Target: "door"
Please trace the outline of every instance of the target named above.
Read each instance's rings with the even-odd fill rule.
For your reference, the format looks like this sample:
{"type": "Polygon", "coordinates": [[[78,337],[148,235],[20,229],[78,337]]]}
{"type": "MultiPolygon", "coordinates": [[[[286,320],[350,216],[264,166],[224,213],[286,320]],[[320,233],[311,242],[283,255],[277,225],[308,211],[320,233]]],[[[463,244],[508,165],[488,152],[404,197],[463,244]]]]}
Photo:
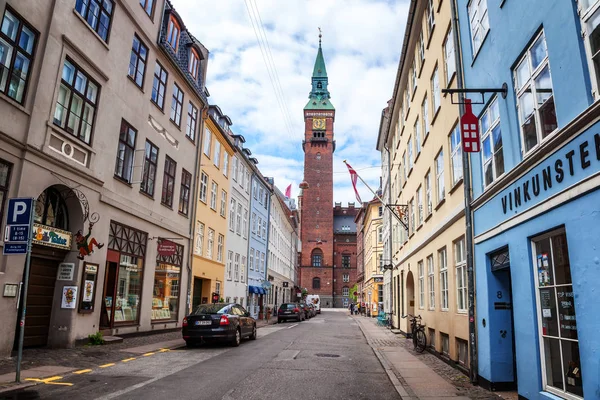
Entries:
{"type": "Polygon", "coordinates": [[[55,260],[43,259],[45,258],[32,257],[30,267],[29,287],[27,297],[27,309],[24,332],[24,346],[27,347],[47,345],[56,280],[57,271],[59,262],[55,260]]]}
{"type": "Polygon", "coordinates": [[[202,279],[201,279],[194,277],[193,287],[192,304],[192,310],[196,308],[197,306],[201,304],[202,296],[202,279]]]}
{"type": "Polygon", "coordinates": [[[118,270],[118,266],[116,262],[112,262],[108,261],[106,267],[105,280],[101,315],[100,318],[100,329],[111,329],[113,326],[113,305],[115,297],[116,282],[118,270]]]}
{"type": "Polygon", "coordinates": [[[407,309],[407,313],[413,315],[414,315],[414,305],[415,301],[414,288],[414,280],[412,271],[409,271],[407,275],[406,284],[406,293],[408,306],[407,309]]]}

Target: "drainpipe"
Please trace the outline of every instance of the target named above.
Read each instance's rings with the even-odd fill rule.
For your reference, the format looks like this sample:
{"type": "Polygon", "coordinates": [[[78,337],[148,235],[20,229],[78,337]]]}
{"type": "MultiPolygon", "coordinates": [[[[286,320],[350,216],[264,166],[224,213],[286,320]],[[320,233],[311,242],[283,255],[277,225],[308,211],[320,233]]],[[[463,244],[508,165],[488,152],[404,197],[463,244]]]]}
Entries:
{"type": "MultiPolygon", "coordinates": [[[[473,249],[472,213],[471,206],[471,183],[470,160],[469,153],[462,151],[463,175],[464,197],[465,204],[466,244],[467,279],[468,283],[468,306],[469,328],[469,344],[470,349],[469,356],[469,369],[470,379],[473,384],[476,384],[478,380],[478,365],[475,315],[475,287],[473,249]]],[[[455,47],[455,55],[457,75],[457,85],[459,89],[464,89],[463,65],[458,16],[457,12],[458,8],[456,0],[451,0],[451,6],[452,24],[455,47]]],[[[465,110],[464,104],[460,101],[459,110],[461,118],[464,114],[465,110]]]]}
{"type": "MultiPolygon", "coordinates": [[[[391,156],[389,148],[385,143],[384,148],[387,153],[387,198],[388,204],[392,204],[391,185],[391,165],[390,160],[391,156]]],[[[387,211],[388,220],[390,225],[389,227],[388,234],[389,263],[393,266],[393,250],[392,246],[393,242],[393,236],[392,234],[393,230],[391,224],[392,219],[390,213],[391,215],[391,210],[385,206],[385,211],[387,211]]],[[[390,275],[390,290],[389,305],[390,319],[393,321],[392,312],[393,304],[393,269],[389,269],[390,275]]],[[[389,125],[388,127],[388,133],[389,131],[389,125]]],[[[393,322],[392,323],[393,328],[393,322]]]]}
{"type": "MultiPolygon", "coordinates": [[[[270,219],[271,209],[272,197],[274,193],[273,186],[274,188],[274,178],[273,183],[270,192],[269,199],[269,203],[267,209],[267,235],[266,242],[265,265],[265,281],[268,281],[268,276],[269,254],[269,245],[270,233],[271,223],[270,219]]],[[[265,306],[264,309],[263,316],[266,320],[267,311],[265,306]]],[[[272,284],[270,288],[272,294],[274,290],[273,285],[272,284]]],[[[265,302],[265,298],[263,298],[263,305],[265,302]]]]}

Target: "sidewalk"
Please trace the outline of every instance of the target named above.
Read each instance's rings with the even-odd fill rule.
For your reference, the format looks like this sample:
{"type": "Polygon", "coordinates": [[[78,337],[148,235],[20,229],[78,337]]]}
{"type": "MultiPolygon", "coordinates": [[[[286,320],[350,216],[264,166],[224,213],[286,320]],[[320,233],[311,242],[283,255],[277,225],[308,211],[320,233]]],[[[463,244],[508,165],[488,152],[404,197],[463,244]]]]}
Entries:
{"type": "Polygon", "coordinates": [[[396,388],[402,399],[423,399],[428,400],[452,398],[464,400],[473,399],[495,399],[512,398],[512,396],[502,396],[471,384],[467,376],[440,360],[435,356],[427,352],[421,354],[414,352],[412,341],[385,328],[376,324],[377,319],[360,316],[352,316],[358,323],[364,335],[396,388]]]}

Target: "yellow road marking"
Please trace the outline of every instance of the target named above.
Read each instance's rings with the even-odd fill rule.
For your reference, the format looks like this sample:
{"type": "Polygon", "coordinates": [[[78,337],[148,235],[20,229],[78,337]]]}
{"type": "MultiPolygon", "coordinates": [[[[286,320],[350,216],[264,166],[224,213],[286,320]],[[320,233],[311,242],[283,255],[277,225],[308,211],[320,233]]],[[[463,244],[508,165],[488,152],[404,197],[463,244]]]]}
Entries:
{"type": "Polygon", "coordinates": [[[131,358],[130,358],[122,360],[122,362],[127,362],[137,359],[133,357],[131,358]]]}
{"type": "Polygon", "coordinates": [[[107,363],[109,364],[100,365],[99,368],[106,368],[112,366],[116,365],[114,364],[116,363],[107,363]]]}
{"type": "Polygon", "coordinates": [[[73,372],[75,374],[82,374],[87,373],[92,371],[92,369],[85,369],[81,370],[73,372]]]}
{"type": "Polygon", "coordinates": [[[156,354],[154,352],[151,352],[147,353],[144,354],[142,355],[146,357],[149,356],[156,354]]]}
{"type": "Polygon", "coordinates": [[[45,378],[41,380],[42,382],[46,383],[62,379],[64,377],[60,376],[55,376],[51,377],[45,378]]]}
{"type": "Polygon", "coordinates": [[[28,381],[41,382],[43,382],[43,380],[36,378],[27,378],[24,380],[28,381]]]}
{"type": "Polygon", "coordinates": [[[73,384],[72,383],[62,382],[54,382],[63,378],[62,376],[52,376],[54,377],[43,378],[45,379],[31,378],[24,379],[27,381],[42,382],[40,383],[47,384],[56,385],[73,386],[73,384]]]}
{"type": "Polygon", "coordinates": [[[166,352],[170,351],[170,349],[160,349],[160,352],[166,352]]]}
{"type": "Polygon", "coordinates": [[[75,385],[73,383],[61,382],[45,382],[45,384],[54,385],[58,385],[71,386],[75,385]]]}

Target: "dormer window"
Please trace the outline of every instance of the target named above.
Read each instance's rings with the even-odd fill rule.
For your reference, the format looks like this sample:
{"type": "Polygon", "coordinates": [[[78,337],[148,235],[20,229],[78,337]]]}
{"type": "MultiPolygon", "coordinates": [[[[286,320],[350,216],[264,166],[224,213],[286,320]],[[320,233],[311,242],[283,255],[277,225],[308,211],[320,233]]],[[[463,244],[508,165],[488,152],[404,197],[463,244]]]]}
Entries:
{"type": "Polygon", "coordinates": [[[172,48],[177,52],[177,48],[179,40],[179,35],[181,31],[180,26],[178,22],[172,14],[170,17],[167,33],[167,41],[172,48]]]}
{"type": "Polygon", "coordinates": [[[191,51],[188,69],[191,75],[196,79],[198,78],[199,62],[200,58],[196,49],[192,48],[191,51]]]}

